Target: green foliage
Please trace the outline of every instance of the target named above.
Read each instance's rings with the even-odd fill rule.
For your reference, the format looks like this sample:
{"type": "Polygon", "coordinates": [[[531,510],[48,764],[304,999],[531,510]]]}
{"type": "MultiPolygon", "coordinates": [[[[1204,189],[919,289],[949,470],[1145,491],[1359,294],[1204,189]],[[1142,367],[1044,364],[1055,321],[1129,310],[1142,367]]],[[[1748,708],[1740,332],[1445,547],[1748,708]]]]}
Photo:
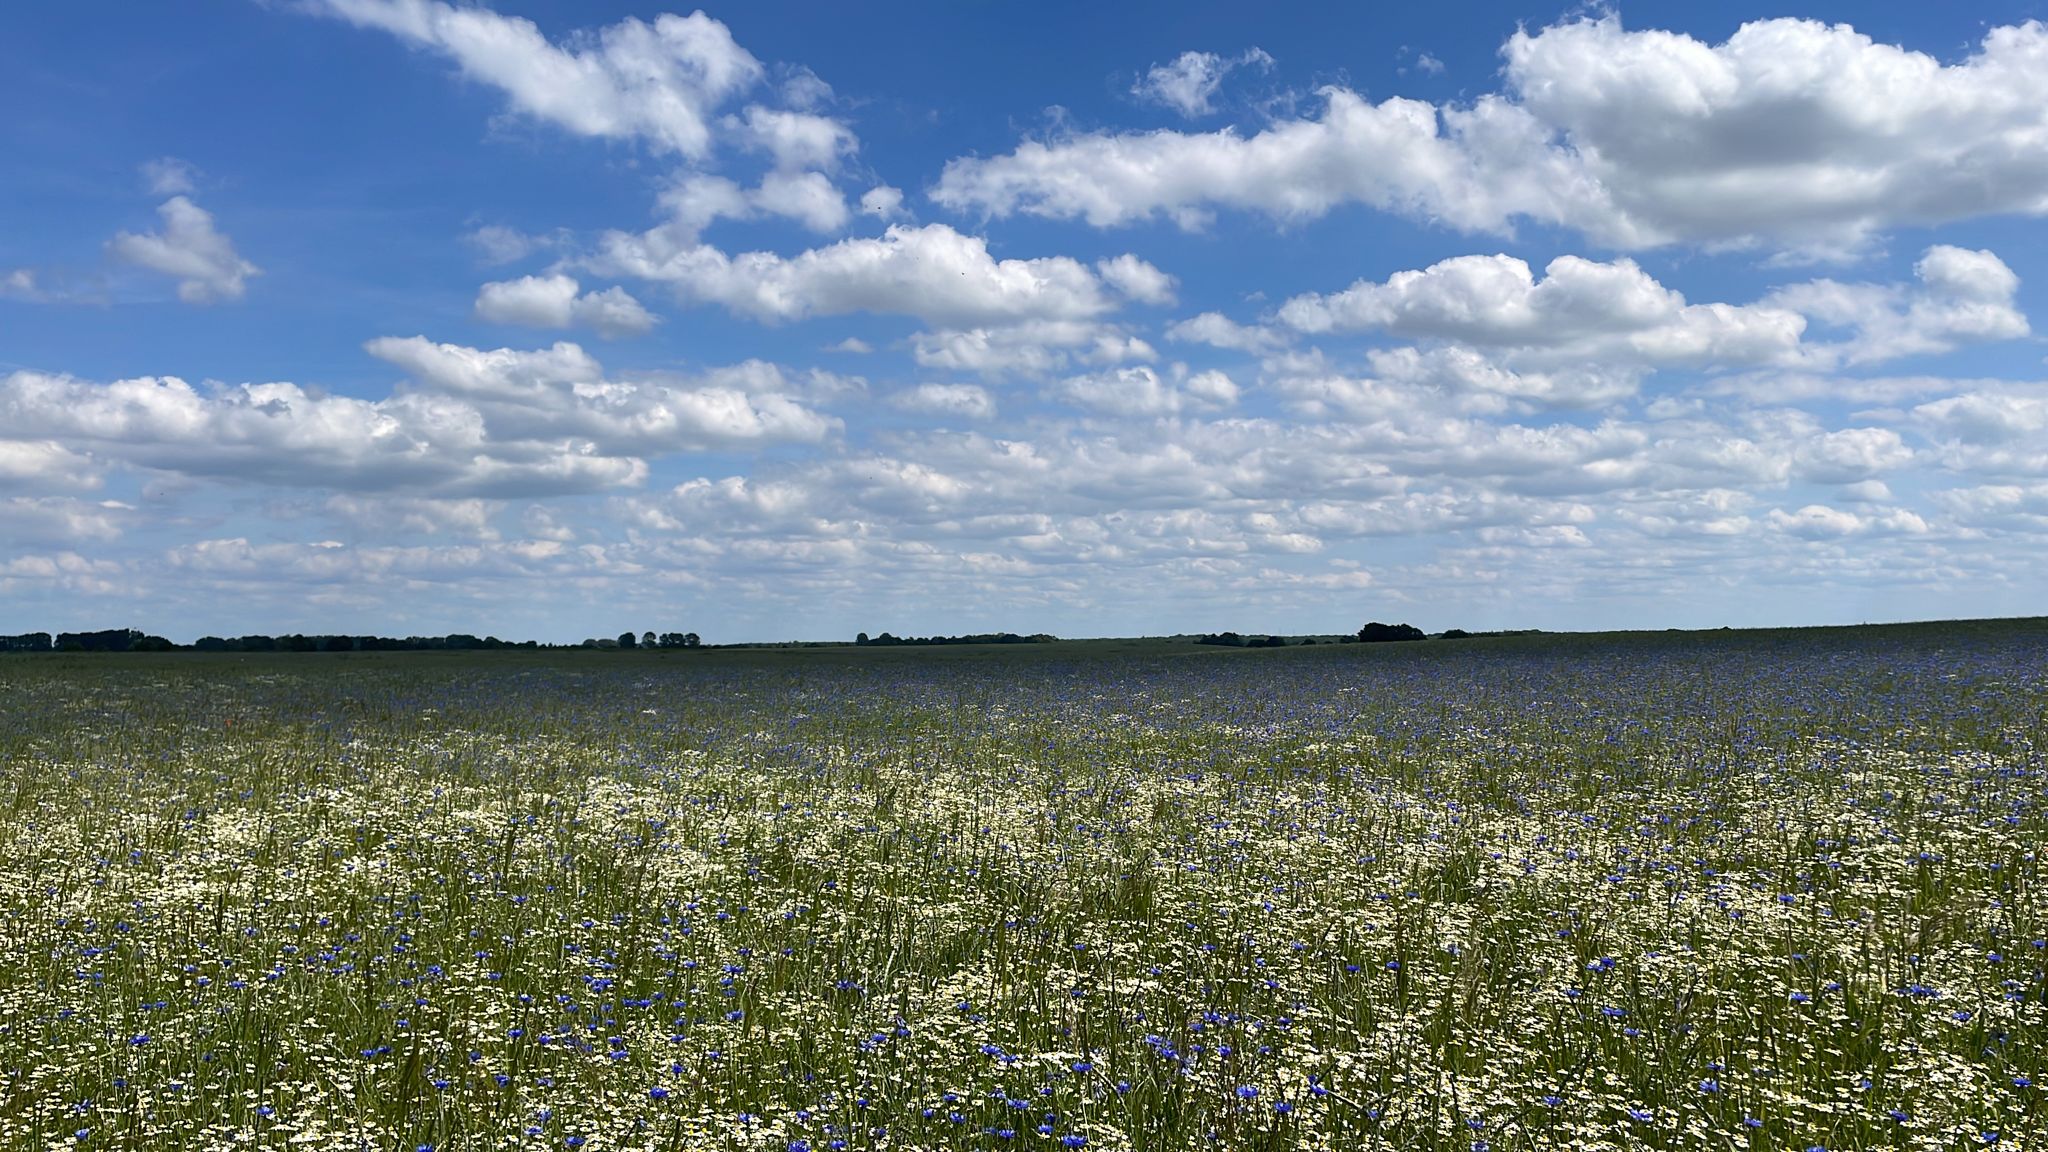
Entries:
{"type": "Polygon", "coordinates": [[[67,657],[0,662],[0,1147],[565,1148],[823,1149],[1053,1147],[1072,1135],[1092,1149],[1860,1149],[2042,1144],[2048,1027],[2038,846],[2048,841],[2041,777],[2048,695],[2041,635],[1949,630],[1877,642],[1842,636],[1480,641],[1456,645],[1325,645],[1239,659],[1166,644],[1123,649],[1047,644],[990,650],[707,652],[687,658],[493,655],[67,657]]]}

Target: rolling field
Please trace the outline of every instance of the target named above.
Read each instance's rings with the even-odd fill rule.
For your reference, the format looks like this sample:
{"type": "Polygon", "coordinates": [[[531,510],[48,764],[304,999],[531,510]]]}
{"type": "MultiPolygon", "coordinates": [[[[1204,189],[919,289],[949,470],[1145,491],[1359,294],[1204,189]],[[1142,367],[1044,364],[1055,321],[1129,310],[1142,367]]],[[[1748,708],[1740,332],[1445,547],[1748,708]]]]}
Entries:
{"type": "Polygon", "coordinates": [[[952,650],[0,658],[0,1148],[1045,1149],[2048,1149],[2048,925],[2036,852],[2048,842],[2048,624],[2022,623],[1833,631],[1514,639],[1244,651],[1111,643],[952,650]]]}

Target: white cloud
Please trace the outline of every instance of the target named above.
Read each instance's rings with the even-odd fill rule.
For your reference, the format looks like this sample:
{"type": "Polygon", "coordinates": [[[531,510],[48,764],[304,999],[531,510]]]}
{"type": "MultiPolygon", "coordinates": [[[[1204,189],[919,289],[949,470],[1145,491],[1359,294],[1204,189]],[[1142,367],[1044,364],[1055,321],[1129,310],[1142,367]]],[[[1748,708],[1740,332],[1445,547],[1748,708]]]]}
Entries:
{"type": "Polygon", "coordinates": [[[2048,530],[2048,484],[2034,483],[2025,485],[2003,484],[1948,490],[1935,494],[1935,501],[1962,522],[1973,527],[2033,535],[2048,530]]]}
{"type": "Polygon", "coordinates": [[[157,209],[164,226],[160,232],[140,234],[121,232],[107,246],[118,259],[179,279],[178,297],[187,303],[203,304],[225,299],[238,299],[245,293],[245,278],[259,274],[261,270],[238,255],[230,239],[215,229],[212,216],[183,196],[174,196],[157,209]]]}
{"type": "Polygon", "coordinates": [[[1664,30],[1628,31],[1611,15],[1517,33],[1506,43],[1506,91],[1445,107],[1397,97],[1372,105],[1347,88],[1326,88],[1320,116],[1282,120],[1247,138],[1232,132],[1089,133],[1024,143],[1006,156],[954,159],[942,175],[933,199],[953,209],[1082,218],[1101,227],[1161,216],[1199,227],[1217,206],[1247,209],[1290,221],[1318,216],[1341,204],[1358,203],[1467,231],[1506,232],[1517,218],[1559,224],[1613,246],[1761,242],[1823,254],[1854,251],[1877,229],[1993,215],[2048,213],[2048,169],[2037,143],[2048,128],[2048,24],[1991,28],[1975,54],[1955,64],[1872,40],[1849,27],[1795,19],[1753,21],[1718,46],[1664,30]]]}
{"type": "Polygon", "coordinates": [[[290,383],[194,386],[174,377],[145,377],[98,384],[66,376],[19,372],[0,378],[0,481],[11,476],[32,489],[96,484],[100,464],[116,464],[196,477],[359,492],[382,491],[444,497],[582,492],[638,484],[647,473],[646,456],[764,443],[815,443],[837,432],[839,421],[813,411],[793,395],[807,385],[786,380],[770,366],[741,365],[688,382],[608,379],[599,364],[573,343],[536,351],[482,350],[412,338],[372,340],[369,351],[407,371],[414,385],[378,400],[328,395],[290,383]]]}
{"type": "Polygon", "coordinates": [[[1156,352],[1145,342],[1108,323],[1084,320],[1022,320],[1012,323],[916,333],[912,341],[914,359],[923,367],[977,373],[994,379],[1014,375],[1043,376],[1077,361],[1107,365],[1156,359],[1156,352]]]}
{"type": "Polygon", "coordinates": [[[879,185],[868,190],[860,199],[860,207],[862,212],[882,220],[891,220],[902,214],[903,194],[900,189],[887,185],[879,185]]]}
{"type": "Polygon", "coordinates": [[[2048,27],[2037,23],[1991,28],[1977,53],[1955,64],[1873,40],[1844,24],[1781,18],[1744,24],[1728,41],[1714,46],[1686,35],[1650,30],[1628,31],[1612,16],[1515,34],[1505,47],[1507,77],[1526,108],[1562,133],[1644,240],[1775,238],[1797,246],[1817,240],[1853,244],[1871,230],[1902,223],[1931,223],[1997,213],[2040,214],[2048,209],[2048,172],[2037,143],[2048,122],[2048,27]]]}
{"type": "MultiPolygon", "coordinates": [[[[0,490],[11,488],[43,490],[96,488],[101,482],[100,471],[89,457],[77,452],[54,440],[36,440],[0,438],[0,490]]],[[[0,405],[0,411],[14,416],[12,409],[0,405]]],[[[22,433],[6,433],[10,436],[22,433]]]]}
{"type": "Polygon", "coordinates": [[[1288,222],[1320,217],[1339,204],[1354,202],[1426,217],[1466,230],[1502,230],[1514,214],[1551,220],[1580,215],[1600,194],[1569,157],[1550,146],[1548,130],[1518,107],[1492,96],[1468,109],[1439,111],[1425,102],[1395,97],[1376,105],[1343,88],[1328,88],[1321,117],[1282,121],[1248,138],[1228,129],[1202,135],[1171,132],[1076,135],[1052,142],[1026,141],[1009,155],[949,161],[931,196],[953,210],[1083,219],[1102,227],[1164,216],[1189,229],[1202,227],[1216,206],[1254,210],[1288,222]]]}
{"type": "Polygon", "coordinates": [[[837,121],[811,112],[774,109],[750,104],[741,116],[728,119],[727,125],[745,146],[769,155],[777,167],[784,170],[835,170],[843,159],[857,151],[859,142],[849,128],[837,121]]]}
{"type": "Polygon", "coordinates": [[[373,401],[319,395],[289,383],[249,384],[200,390],[175,377],[142,377],[102,385],[60,376],[17,372],[0,380],[0,410],[6,413],[8,434],[45,437],[114,462],[188,475],[286,485],[362,489],[579,491],[636,482],[646,471],[639,460],[604,455],[589,443],[567,440],[494,443],[477,408],[444,395],[414,394],[373,401]]]}
{"type": "Polygon", "coordinates": [[[719,304],[756,320],[780,321],[863,312],[910,315],[940,325],[957,325],[1095,317],[1115,307],[1096,274],[1069,257],[995,260],[985,240],[937,224],[920,227],[893,225],[880,238],[853,238],[788,257],[763,251],[732,255],[660,229],[644,233],[608,232],[590,266],[598,271],[672,284],[685,302],[719,304]]]}
{"type": "Polygon", "coordinates": [[[1084,409],[1115,416],[1148,417],[1171,416],[1185,411],[1214,411],[1229,407],[1238,400],[1238,390],[1228,376],[1219,372],[1205,372],[1191,377],[1181,374],[1178,383],[1146,366],[1134,366],[1066,378],[1047,390],[1051,397],[1084,409]]]}
{"type": "Polygon", "coordinates": [[[483,225],[464,235],[463,240],[475,250],[485,263],[496,265],[516,262],[540,250],[554,246],[559,241],[556,237],[531,234],[503,225],[483,225]]]}
{"type": "Polygon", "coordinates": [[[1231,377],[1221,371],[1209,370],[1188,376],[1182,383],[1183,390],[1200,404],[1217,408],[1225,408],[1235,404],[1239,398],[1240,390],[1231,377]]]}
{"type": "Polygon", "coordinates": [[[145,163],[142,167],[142,173],[148,190],[154,195],[170,196],[190,194],[196,191],[197,169],[187,162],[173,157],[162,157],[145,163]]]}
{"type": "Polygon", "coordinates": [[[1207,115],[1213,111],[1211,100],[1230,71],[1251,64],[1269,71],[1274,62],[1270,55],[1255,47],[1237,57],[1227,58],[1214,53],[1187,51],[1168,64],[1152,66],[1130,91],[1134,97],[1172,109],[1189,118],[1207,115]]]}
{"type": "Polygon", "coordinates": [[[1644,373],[1627,365],[1595,360],[1568,360],[1552,364],[1547,370],[1517,370],[1504,366],[1493,357],[1467,347],[1447,346],[1424,349],[1409,347],[1369,350],[1366,360],[1379,380],[1396,385],[1437,391],[1468,401],[1460,406],[1474,412],[1503,412],[1513,402],[1552,408],[1595,408],[1635,395],[1644,373]]]}
{"type": "Polygon", "coordinates": [[[315,0],[323,9],[358,26],[381,29],[414,46],[436,52],[453,61],[468,78],[501,89],[518,111],[586,136],[643,140],[656,148],[699,161],[712,151],[714,112],[722,103],[757,84],[765,72],[760,62],[735,42],[727,26],[699,12],[686,16],[663,14],[650,23],[630,17],[596,32],[572,48],[552,44],[531,20],[433,0],[315,0]]]}
{"type": "Polygon", "coordinates": [[[1935,442],[1942,465],[1954,471],[1997,476],[2048,476],[2048,396],[2042,395],[2039,384],[2024,388],[2004,384],[1921,403],[1902,418],[1902,422],[1935,442]]]}
{"type": "Polygon", "coordinates": [[[1947,352],[1963,344],[2021,338],[2031,333],[2028,321],[2014,303],[2020,281],[2007,265],[1992,252],[1941,245],[1930,247],[1914,267],[1918,288],[1897,285],[1845,284],[1825,279],[1778,289],[1766,303],[1799,311],[1826,325],[1855,328],[1855,337],[1837,350],[1845,363],[1862,364],[1908,356],[1947,352]]]}
{"type": "Polygon", "coordinates": [[[134,508],[115,501],[90,502],[69,497],[0,497],[0,533],[16,548],[25,543],[77,543],[89,541],[105,542],[117,539],[132,520],[134,508]]]}
{"type": "Polygon", "coordinates": [[[1879,474],[1900,468],[1912,460],[1913,453],[1894,430],[1875,428],[1853,428],[1816,435],[1800,445],[1795,454],[1795,467],[1800,478],[1817,483],[1850,484],[1871,480],[1879,474]]]}
{"type": "Polygon", "coordinates": [[[763,442],[818,442],[837,429],[838,422],[813,411],[781,391],[755,391],[745,382],[722,381],[695,387],[676,387],[662,382],[606,379],[599,365],[574,343],[558,343],[547,350],[480,349],[431,342],[422,337],[372,339],[365,347],[372,355],[398,366],[431,390],[475,403],[482,422],[494,436],[520,441],[570,437],[613,453],[647,454],[763,442]]]}
{"type": "Polygon", "coordinates": [[[1098,261],[1095,267],[1102,279],[1124,296],[1139,303],[1157,305],[1167,305],[1174,302],[1177,280],[1134,255],[1126,253],[1111,259],[1098,261]]]}
{"type": "Polygon", "coordinates": [[[1402,336],[1439,339],[1484,346],[1548,349],[1574,358],[1597,355],[1647,363],[1729,365],[1794,362],[1806,323],[1795,310],[1773,306],[1688,305],[1681,294],[1662,286],[1626,257],[1607,264],[1569,255],[1552,260],[1539,282],[1523,260],[1505,255],[1455,257],[1424,269],[1398,272],[1383,282],[1362,281],[1333,296],[1309,294],[1292,298],[1278,311],[1280,321],[1310,334],[1377,328],[1402,336]]]}
{"type": "Polygon", "coordinates": [[[321,503],[320,511],[358,531],[379,536],[389,534],[438,535],[480,540],[496,540],[500,535],[493,521],[503,505],[496,501],[477,499],[433,499],[336,493],[321,503]]]}
{"type": "Polygon", "coordinates": [[[1818,540],[1878,533],[1887,534],[1919,534],[1929,531],[1924,518],[1909,510],[1889,509],[1866,513],[1857,513],[1812,503],[1792,512],[1774,508],[1765,520],[1770,526],[1789,535],[1818,540]]]}
{"type": "Polygon", "coordinates": [[[1912,410],[1931,430],[1963,443],[1989,445],[2010,443],[2048,432],[2048,397],[2036,394],[1983,391],[1942,398],[1919,405],[1912,410]]]}
{"type": "Polygon", "coordinates": [[[621,288],[579,294],[579,283],[569,276],[558,274],[546,276],[526,276],[515,280],[487,283],[481,287],[474,309],[479,317],[495,322],[545,328],[566,328],[577,325],[589,326],[607,337],[646,334],[659,320],[621,288]]]}
{"type": "Polygon", "coordinates": [[[995,400],[986,388],[970,384],[925,383],[891,396],[888,401],[892,406],[906,411],[976,420],[991,419],[996,413],[995,400]]]}
{"type": "Polygon", "coordinates": [[[122,565],[110,560],[89,558],[72,550],[49,554],[31,554],[0,557],[0,590],[10,590],[18,585],[51,585],[69,592],[102,595],[117,594],[125,589],[116,578],[123,574],[122,565]]]}
{"type": "Polygon", "coordinates": [[[1276,349],[1286,342],[1286,335],[1265,327],[1241,325],[1213,310],[1179,322],[1169,327],[1166,333],[1168,339],[1179,342],[1205,344],[1222,349],[1254,353],[1265,353],[1276,349]]]}
{"type": "Polygon", "coordinates": [[[795,220],[815,232],[833,232],[844,226],[851,215],[843,196],[826,177],[816,172],[774,172],[766,175],[750,197],[750,202],[762,212],[795,220]]]}

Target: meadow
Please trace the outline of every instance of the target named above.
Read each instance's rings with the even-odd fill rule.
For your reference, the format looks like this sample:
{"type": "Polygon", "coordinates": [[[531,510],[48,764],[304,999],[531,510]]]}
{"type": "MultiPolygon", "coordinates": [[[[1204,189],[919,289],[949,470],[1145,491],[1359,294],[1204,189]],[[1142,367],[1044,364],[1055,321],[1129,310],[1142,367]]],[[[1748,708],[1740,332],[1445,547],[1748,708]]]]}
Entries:
{"type": "Polygon", "coordinates": [[[0,657],[0,1147],[11,1149],[1136,1149],[2048,1149],[2048,934],[2037,851],[2048,842],[2048,622],[1845,630],[1503,639],[1254,650],[1101,643],[932,651],[0,657]]]}

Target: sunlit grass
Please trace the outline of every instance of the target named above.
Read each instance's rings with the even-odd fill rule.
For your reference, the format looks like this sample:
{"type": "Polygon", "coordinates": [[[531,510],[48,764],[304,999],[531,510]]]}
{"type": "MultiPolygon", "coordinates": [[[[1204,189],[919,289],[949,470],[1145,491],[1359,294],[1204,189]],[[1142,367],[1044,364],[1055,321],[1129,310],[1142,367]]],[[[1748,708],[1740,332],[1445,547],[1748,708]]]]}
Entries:
{"type": "Polygon", "coordinates": [[[0,660],[0,1145],[10,1148],[1285,1148],[2044,1148],[2048,1000],[2036,845],[2048,840],[2042,756],[2048,649],[2038,631],[1960,637],[1908,631],[1647,641],[1532,641],[1227,652],[941,654],[27,659],[0,660]]]}

